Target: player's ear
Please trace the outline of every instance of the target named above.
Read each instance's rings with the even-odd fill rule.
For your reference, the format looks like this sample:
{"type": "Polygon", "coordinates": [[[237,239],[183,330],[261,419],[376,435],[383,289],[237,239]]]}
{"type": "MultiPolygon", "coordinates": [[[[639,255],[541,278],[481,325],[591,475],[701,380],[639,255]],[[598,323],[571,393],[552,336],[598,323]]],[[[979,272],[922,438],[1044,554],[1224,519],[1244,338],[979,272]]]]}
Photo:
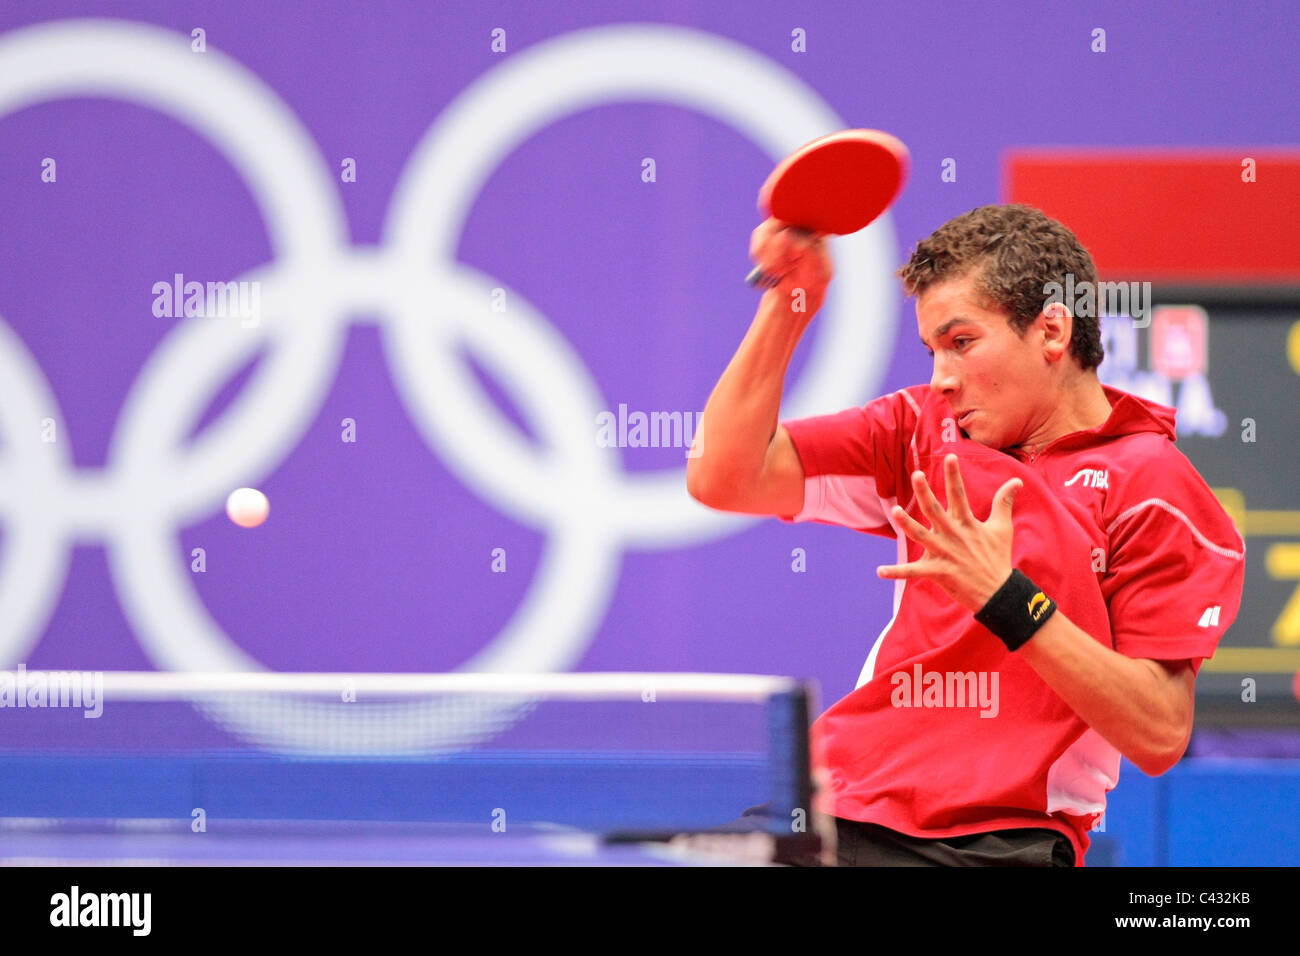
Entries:
{"type": "Polygon", "coordinates": [[[1044,308],[1040,316],[1043,326],[1043,344],[1046,356],[1054,362],[1068,353],[1072,333],[1073,317],[1068,307],[1062,302],[1050,302],[1044,308]]]}

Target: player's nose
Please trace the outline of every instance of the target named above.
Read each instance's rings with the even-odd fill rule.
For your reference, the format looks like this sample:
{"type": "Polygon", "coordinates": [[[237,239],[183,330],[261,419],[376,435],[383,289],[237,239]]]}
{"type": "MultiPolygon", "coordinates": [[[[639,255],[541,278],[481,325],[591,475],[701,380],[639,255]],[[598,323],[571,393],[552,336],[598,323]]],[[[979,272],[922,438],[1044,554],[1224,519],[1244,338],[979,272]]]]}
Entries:
{"type": "Polygon", "coordinates": [[[940,358],[936,356],[930,384],[932,391],[942,395],[950,395],[958,389],[958,383],[956,377],[950,369],[940,358]]]}

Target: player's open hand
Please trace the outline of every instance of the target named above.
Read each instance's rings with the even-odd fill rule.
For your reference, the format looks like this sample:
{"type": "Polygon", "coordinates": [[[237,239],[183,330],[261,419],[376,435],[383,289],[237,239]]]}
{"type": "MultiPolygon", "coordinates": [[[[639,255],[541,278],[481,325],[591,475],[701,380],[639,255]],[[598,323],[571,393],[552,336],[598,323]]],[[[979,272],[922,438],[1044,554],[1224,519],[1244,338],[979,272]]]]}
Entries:
{"type": "Polygon", "coordinates": [[[1014,499],[1023,482],[1019,479],[1010,479],[996,493],[988,519],[980,522],[972,512],[963,486],[957,455],[950,454],[945,457],[944,467],[949,507],[946,511],[935,496],[922,471],[913,472],[913,485],[919,509],[930,525],[926,527],[895,505],[893,518],[907,535],[926,550],[920,559],[906,564],[882,566],[876,571],[880,577],[896,579],[927,578],[934,581],[959,603],[974,612],[979,611],[1010,576],[1012,569],[1012,510],[1014,499]]]}

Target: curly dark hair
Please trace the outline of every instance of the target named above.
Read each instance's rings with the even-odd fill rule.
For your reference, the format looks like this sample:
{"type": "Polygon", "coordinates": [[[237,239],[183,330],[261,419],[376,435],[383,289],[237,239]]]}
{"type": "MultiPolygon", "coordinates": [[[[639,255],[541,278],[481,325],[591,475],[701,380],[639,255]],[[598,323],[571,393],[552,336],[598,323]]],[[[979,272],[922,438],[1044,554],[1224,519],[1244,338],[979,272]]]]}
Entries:
{"type": "MultiPolygon", "coordinates": [[[[1021,336],[1043,311],[1050,298],[1043,289],[1049,282],[1066,283],[1066,274],[1073,274],[1075,287],[1085,281],[1096,284],[1097,272],[1091,256],[1067,227],[1027,204],[985,205],[948,221],[915,247],[908,262],[898,272],[908,296],[919,296],[934,284],[972,274],[977,275],[977,287],[991,306],[1007,313],[1010,326],[1021,336]]],[[[1099,321],[1095,315],[1074,317],[1070,351],[1084,370],[1095,369],[1103,359],[1099,321]]]]}

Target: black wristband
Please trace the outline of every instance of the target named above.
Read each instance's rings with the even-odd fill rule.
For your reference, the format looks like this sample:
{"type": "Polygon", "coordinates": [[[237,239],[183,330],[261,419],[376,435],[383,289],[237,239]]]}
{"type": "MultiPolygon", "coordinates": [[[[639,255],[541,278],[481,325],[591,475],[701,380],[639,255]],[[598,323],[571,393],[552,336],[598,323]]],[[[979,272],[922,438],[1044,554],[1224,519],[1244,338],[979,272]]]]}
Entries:
{"type": "Polygon", "coordinates": [[[1014,568],[1010,576],[980,611],[975,614],[975,619],[1000,639],[1013,652],[1029,641],[1036,632],[1056,611],[1056,604],[1024,574],[1014,568]]]}

